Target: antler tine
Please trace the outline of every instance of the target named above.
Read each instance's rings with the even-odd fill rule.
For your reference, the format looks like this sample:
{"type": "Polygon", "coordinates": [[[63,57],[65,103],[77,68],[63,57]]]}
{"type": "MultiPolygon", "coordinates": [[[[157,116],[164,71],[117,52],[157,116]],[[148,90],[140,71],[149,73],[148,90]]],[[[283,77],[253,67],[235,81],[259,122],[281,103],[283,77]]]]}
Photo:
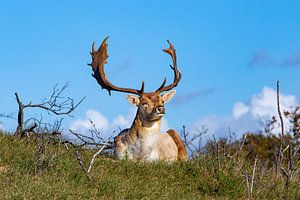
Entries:
{"type": "Polygon", "coordinates": [[[164,78],[164,80],[162,84],[156,91],[159,91],[164,88],[164,87],[166,83],[166,78],[164,78]]]}
{"type": "Polygon", "coordinates": [[[97,51],[95,49],[95,41],[92,45],[92,53],[91,51],[92,58],[92,62],[93,63],[89,64],[92,68],[93,72],[92,76],[96,79],[98,83],[102,88],[102,89],[106,89],[108,91],[109,95],[111,95],[111,91],[116,91],[130,93],[138,95],[140,95],[145,92],[144,91],[144,81],[142,82],[142,86],[140,90],[133,89],[129,88],[124,88],[118,87],[109,82],[106,77],[104,70],[104,66],[107,62],[108,55],[107,52],[107,46],[108,46],[106,42],[109,37],[107,36],[103,41],[97,51]]]}
{"type": "Polygon", "coordinates": [[[143,79],[141,89],[139,90],[141,95],[142,94],[144,93],[144,81],[143,79]]]}
{"type": "Polygon", "coordinates": [[[181,72],[177,69],[177,65],[176,50],[175,50],[173,45],[168,39],[167,41],[169,45],[169,48],[167,49],[163,49],[163,51],[171,56],[173,61],[173,65],[174,66],[170,65],[171,69],[174,71],[174,80],[172,84],[165,86],[166,82],[166,77],[164,80],[162,84],[156,91],[157,92],[161,92],[168,91],[177,86],[180,81],[182,76],[181,72]]]}
{"type": "Polygon", "coordinates": [[[95,52],[96,51],[95,48],[95,42],[93,42],[92,45],[92,50],[91,54],[95,52]]]}

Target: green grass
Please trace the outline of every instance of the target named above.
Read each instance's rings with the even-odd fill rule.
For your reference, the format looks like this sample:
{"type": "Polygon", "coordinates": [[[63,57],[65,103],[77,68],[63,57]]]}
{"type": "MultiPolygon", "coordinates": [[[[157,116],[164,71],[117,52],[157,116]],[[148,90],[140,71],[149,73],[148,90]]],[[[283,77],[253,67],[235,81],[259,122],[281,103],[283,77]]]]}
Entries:
{"type": "MultiPolygon", "coordinates": [[[[245,180],[233,161],[224,158],[220,160],[207,156],[185,163],[147,163],[127,161],[119,161],[107,156],[101,156],[97,158],[91,172],[94,181],[90,182],[82,171],[75,156],[75,151],[71,146],[68,150],[64,145],[54,144],[49,144],[44,155],[39,154],[37,145],[32,141],[28,143],[24,140],[19,140],[11,136],[0,134],[0,199],[247,199],[247,188],[245,180]]],[[[287,191],[284,187],[284,178],[276,178],[272,172],[258,168],[257,172],[258,182],[254,186],[254,199],[299,199],[300,195],[299,188],[299,183],[293,181],[287,191]]],[[[81,150],[81,155],[84,160],[86,166],[94,152],[90,150],[81,150]]],[[[252,169],[251,163],[247,163],[243,165],[245,170],[250,173],[252,169]]]]}

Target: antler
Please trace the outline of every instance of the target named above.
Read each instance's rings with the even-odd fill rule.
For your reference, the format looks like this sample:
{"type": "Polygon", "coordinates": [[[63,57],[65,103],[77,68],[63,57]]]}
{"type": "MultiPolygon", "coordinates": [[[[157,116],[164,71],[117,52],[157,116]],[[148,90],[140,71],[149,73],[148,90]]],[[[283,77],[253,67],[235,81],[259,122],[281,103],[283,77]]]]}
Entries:
{"type": "Polygon", "coordinates": [[[176,51],[174,48],[174,47],[170,41],[168,39],[167,41],[169,44],[169,48],[167,49],[163,49],[164,52],[169,54],[172,58],[173,62],[173,67],[171,64],[170,66],[171,68],[174,72],[174,79],[173,83],[167,86],[165,86],[166,82],[166,77],[164,80],[162,84],[156,91],[162,93],[160,92],[168,91],[177,86],[180,81],[180,80],[182,76],[181,72],[177,69],[176,51]]]}
{"type": "Polygon", "coordinates": [[[140,90],[133,89],[129,88],[124,88],[118,87],[109,82],[106,77],[104,70],[104,66],[107,62],[108,55],[107,52],[107,46],[108,46],[106,42],[109,37],[107,36],[103,41],[98,50],[96,51],[94,46],[95,42],[92,45],[92,50],[91,54],[92,58],[92,63],[87,65],[91,66],[94,73],[91,75],[97,80],[98,84],[103,88],[101,89],[106,89],[109,93],[109,95],[111,95],[111,91],[116,91],[130,93],[140,95],[144,93],[144,81],[142,81],[142,86],[140,90]]]}

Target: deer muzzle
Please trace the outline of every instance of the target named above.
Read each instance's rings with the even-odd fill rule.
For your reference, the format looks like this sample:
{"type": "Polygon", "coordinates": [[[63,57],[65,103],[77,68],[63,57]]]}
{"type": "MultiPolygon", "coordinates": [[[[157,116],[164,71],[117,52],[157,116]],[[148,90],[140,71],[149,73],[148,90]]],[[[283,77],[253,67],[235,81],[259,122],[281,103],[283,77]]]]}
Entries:
{"type": "Polygon", "coordinates": [[[165,114],[165,110],[164,106],[159,106],[155,108],[156,113],[159,114],[165,114]]]}

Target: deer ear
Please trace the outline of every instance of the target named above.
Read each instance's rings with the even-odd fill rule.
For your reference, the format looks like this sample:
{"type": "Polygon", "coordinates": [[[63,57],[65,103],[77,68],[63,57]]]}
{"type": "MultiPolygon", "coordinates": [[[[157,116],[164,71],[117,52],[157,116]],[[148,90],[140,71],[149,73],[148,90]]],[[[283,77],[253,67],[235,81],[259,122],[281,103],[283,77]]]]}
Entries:
{"type": "Polygon", "coordinates": [[[163,98],[164,103],[166,103],[170,100],[172,99],[176,92],[176,90],[172,90],[172,91],[165,93],[162,95],[162,100],[163,98]]]}
{"type": "Polygon", "coordinates": [[[138,96],[132,95],[127,95],[127,98],[130,103],[135,106],[138,106],[140,102],[140,100],[138,96]]]}

